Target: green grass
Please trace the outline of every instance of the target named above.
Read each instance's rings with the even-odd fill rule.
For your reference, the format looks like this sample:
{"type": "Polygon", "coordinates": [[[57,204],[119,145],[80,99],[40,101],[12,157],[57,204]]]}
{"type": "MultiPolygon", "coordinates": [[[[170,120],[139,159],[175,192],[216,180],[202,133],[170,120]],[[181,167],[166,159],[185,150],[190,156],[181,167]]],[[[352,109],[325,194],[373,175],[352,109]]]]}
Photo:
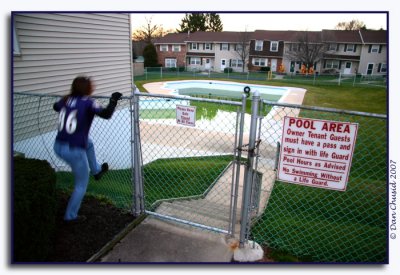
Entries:
{"type": "MultiPolygon", "coordinates": [[[[387,113],[387,92],[384,87],[366,86],[358,86],[354,87],[350,85],[344,85],[340,86],[336,85],[312,85],[312,83],[307,83],[288,81],[272,80],[241,80],[221,78],[214,79],[210,78],[210,80],[220,80],[253,84],[286,87],[295,87],[307,89],[303,103],[303,105],[324,107],[365,112],[385,114],[387,113]]],[[[145,80],[135,81],[135,83],[142,93],[147,91],[143,86],[144,84],[156,81],[160,81],[160,79],[154,80],[145,80]]],[[[194,79],[189,77],[166,77],[161,80],[164,81],[172,81],[194,79]]]]}
{"type": "MultiPolygon", "coordinates": [[[[304,117],[360,123],[347,190],[342,192],[302,186],[280,182],[276,182],[265,213],[252,229],[252,238],[261,244],[271,247],[279,251],[281,261],[297,261],[296,257],[318,262],[385,262],[387,250],[386,227],[386,159],[387,153],[386,120],[302,110],[300,115],[304,117]]],[[[228,164],[232,157],[199,158],[158,160],[144,167],[146,204],[149,208],[156,200],[190,196],[202,195],[228,164]]],[[[302,82],[286,81],[251,81],[227,79],[220,79],[262,85],[298,87],[307,90],[303,104],[307,105],[383,114],[387,113],[387,93],[385,88],[377,87],[352,87],[352,85],[313,85],[302,82]]],[[[130,170],[111,171],[101,182],[91,182],[88,191],[111,197],[116,204],[126,208],[130,206],[132,191],[130,170]]],[[[212,119],[218,110],[235,111],[237,107],[196,102],[199,117],[212,119]]],[[[65,187],[73,181],[69,173],[58,173],[58,183],[65,187]]],[[[134,81],[141,91],[145,91],[143,84],[160,80],[134,81]]],[[[161,81],[191,79],[191,77],[164,77],[161,81]]],[[[154,117],[153,111],[149,111],[149,117],[154,117]]],[[[173,112],[167,115],[174,118],[173,112]]]]}
{"type": "Polygon", "coordinates": [[[386,121],[381,119],[319,112],[304,110],[299,114],[304,117],[340,121],[355,122],[359,124],[356,145],[346,192],[334,191],[302,186],[280,182],[276,182],[266,211],[252,230],[253,238],[261,243],[299,257],[306,257],[318,262],[385,262],[387,250],[386,245],[386,219],[386,158],[387,154],[386,135],[386,121]]]}
{"type": "Polygon", "coordinates": [[[385,225],[386,217],[385,186],[384,181],[373,181],[367,182],[361,180],[350,182],[347,192],[335,192],[328,190],[301,186],[279,182],[275,184],[268,206],[261,219],[252,229],[252,236],[256,241],[297,256],[311,259],[316,262],[384,262],[386,255],[386,230],[385,225]]]}
{"type": "MultiPolygon", "coordinates": [[[[160,159],[148,164],[144,166],[144,186],[146,198],[146,205],[149,206],[158,200],[200,195],[206,191],[233,159],[233,156],[212,156],[210,157],[178,158],[174,159],[160,159]]],[[[111,170],[99,181],[95,181],[91,176],[86,194],[100,197],[106,197],[120,208],[129,210],[132,204],[132,194],[131,169],[124,169],[120,170],[111,170]]],[[[69,172],[57,172],[57,188],[70,192],[73,190],[73,175],[69,172]]]]}
{"type": "Polygon", "coordinates": [[[233,159],[233,156],[219,156],[217,157],[199,157],[189,158],[167,159],[159,159],[149,164],[144,167],[145,182],[146,205],[150,206],[158,200],[202,195],[218,177],[233,159]]]}
{"type": "MultiPolygon", "coordinates": [[[[296,261],[300,259],[317,262],[383,262],[387,261],[386,194],[386,173],[387,139],[386,120],[303,110],[299,113],[302,117],[359,123],[357,139],[347,190],[342,192],[302,186],[280,182],[276,182],[265,213],[252,229],[252,238],[258,242],[279,251],[278,261],[296,261]]],[[[385,88],[369,86],[359,86],[353,87],[351,82],[340,86],[332,82],[328,85],[312,85],[311,81],[307,82],[294,79],[288,81],[250,81],[236,80],[252,84],[260,84],[276,86],[291,86],[307,89],[303,105],[324,107],[383,114],[387,114],[387,92],[385,88]]],[[[230,81],[236,81],[231,79],[223,79],[230,81]]]]}

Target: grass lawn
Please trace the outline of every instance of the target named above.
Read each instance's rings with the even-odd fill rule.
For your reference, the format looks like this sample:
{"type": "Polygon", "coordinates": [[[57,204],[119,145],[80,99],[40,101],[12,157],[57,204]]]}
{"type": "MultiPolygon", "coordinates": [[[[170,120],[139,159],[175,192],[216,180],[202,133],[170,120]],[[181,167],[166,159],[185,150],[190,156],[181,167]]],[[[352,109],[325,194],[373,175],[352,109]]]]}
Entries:
{"type": "MultiPolygon", "coordinates": [[[[264,85],[303,88],[307,90],[303,103],[303,105],[324,107],[364,112],[386,114],[387,112],[387,93],[385,88],[372,86],[358,86],[354,87],[350,85],[344,85],[340,86],[336,85],[314,85],[299,83],[295,83],[288,81],[281,81],[277,80],[269,81],[264,80],[260,81],[253,80],[245,81],[247,80],[225,79],[214,79],[216,80],[220,80],[253,84],[264,85]]],[[[156,81],[157,80],[141,81],[135,81],[135,83],[141,92],[146,92],[146,89],[142,86],[147,83],[156,81]]],[[[192,78],[178,77],[172,77],[170,78],[164,78],[160,81],[166,81],[187,80],[192,78]]]]}
{"type": "MultiPolygon", "coordinates": [[[[233,156],[213,156],[209,157],[180,158],[172,159],[163,159],[157,160],[144,166],[144,184],[146,199],[146,206],[149,207],[158,200],[191,196],[202,195],[218,177],[233,159],[233,156]]],[[[132,194],[131,169],[124,169],[122,170],[111,170],[99,181],[95,181],[91,176],[88,188],[87,193],[102,198],[106,198],[118,207],[129,210],[132,204],[132,194]]],[[[57,172],[57,187],[67,191],[72,191],[73,185],[73,175],[69,172],[57,172]]]]}
{"type": "MultiPolygon", "coordinates": [[[[386,222],[386,174],[387,136],[386,121],[358,116],[351,116],[303,110],[300,115],[304,117],[360,123],[347,190],[343,192],[301,186],[280,182],[276,182],[266,210],[259,221],[253,226],[251,238],[262,244],[287,253],[319,262],[385,262],[387,253],[386,222]]],[[[158,160],[144,167],[144,178],[146,207],[151,207],[156,200],[199,195],[203,194],[232,160],[232,156],[226,157],[213,157],[158,160]]],[[[383,114],[387,114],[387,93],[385,88],[347,85],[314,85],[297,83],[286,81],[250,81],[219,78],[223,80],[275,86],[291,86],[307,89],[303,104],[307,105],[383,114]]],[[[109,197],[117,206],[130,209],[132,195],[131,170],[114,170],[99,182],[91,182],[87,192],[109,197]]],[[[212,118],[220,107],[227,111],[235,111],[237,107],[227,106],[209,107],[212,105],[195,102],[202,116],[212,118]]],[[[59,172],[57,176],[59,186],[63,188],[71,188],[72,174],[59,172]]],[[[173,77],[146,81],[134,81],[138,88],[145,93],[144,84],[149,82],[192,79],[189,77],[173,77]]]]}
{"type": "MultiPolygon", "coordinates": [[[[295,255],[303,259],[320,262],[385,262],[387,250],[386,245],[386,147],[386,121],[382,120],[357,116],[351,116],[302,110],[300,115],[304,117],[355,122],[359,123],[359,127],[356,146],[347,191],[341,192],[301,186],[276,181],[267,209],[261,218],[252,228],[252,238],[261,244],[295,255]]],[[[224,80],[276,86],[290,86],[303,88],[307,90],[303,104],[310,106],[315,106],[382,114],[387,114],[387,93],[385,88],[369,86],[333,85],[312,85],[299,82],[279,81],[250,81],[223,79],[224,80]]],[[[138,80],[137,84],[142,91],[144,82],[138,80]]],[[[179,80],[175,78],[170,80],[179,80]]]]}

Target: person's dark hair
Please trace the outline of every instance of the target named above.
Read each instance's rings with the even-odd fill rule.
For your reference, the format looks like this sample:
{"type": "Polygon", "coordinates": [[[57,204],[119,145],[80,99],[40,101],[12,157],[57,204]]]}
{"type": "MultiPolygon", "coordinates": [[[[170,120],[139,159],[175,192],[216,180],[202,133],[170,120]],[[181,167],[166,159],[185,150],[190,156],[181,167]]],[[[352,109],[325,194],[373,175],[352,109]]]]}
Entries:
{"type": "Polygon", "coordinates": [[[71,91],[70,96],[90,96],[92,93],[93,92],[91,79],[89,77],[81,76],[77,76],[73,81],[71,87],[71,91]]]}

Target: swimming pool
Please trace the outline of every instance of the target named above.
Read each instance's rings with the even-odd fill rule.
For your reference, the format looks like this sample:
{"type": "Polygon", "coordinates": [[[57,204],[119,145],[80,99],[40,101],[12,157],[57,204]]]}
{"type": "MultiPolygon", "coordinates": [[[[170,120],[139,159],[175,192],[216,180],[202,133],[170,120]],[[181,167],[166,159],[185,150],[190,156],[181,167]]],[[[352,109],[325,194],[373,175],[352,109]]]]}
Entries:
{"type": "Polygon", "coordinates": [[[291,89],[284,87],[279,87],[262,85],[258,85],[223,81],[190,80],[188,81],[177,81],[165,82],[161,88],[171,91],[171,94],[195,96],[205,96],[222,97],[240,99],[243,95],[245,86],[250,88],[250,96],[256,91],[258,91],[262,99],[273,101],[279,101],[291,89]]]}

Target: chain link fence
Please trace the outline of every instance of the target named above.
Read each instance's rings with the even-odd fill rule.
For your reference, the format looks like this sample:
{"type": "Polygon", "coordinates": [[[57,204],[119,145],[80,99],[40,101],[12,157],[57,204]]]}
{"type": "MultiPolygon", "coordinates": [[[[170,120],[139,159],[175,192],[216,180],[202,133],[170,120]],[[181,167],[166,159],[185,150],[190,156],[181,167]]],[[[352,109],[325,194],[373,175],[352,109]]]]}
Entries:
{"type": "Polygon", "coordinates": [[[273,72],[272,74],[269,74],[265,71],[231,72],[228,70],[222,73],[218,72],[194,70],[187,70],[183,67],[177,68],[153,67],[146,67],[143,75],[136,75],[134,80],[159,80],[177,77],[199,79],[231,79],[238,80],[273,81],[286,82],[292,84],[322,85],[358,87],[367,86],[387,87],[387,74],[354,74],[330,73],[317,73],[309,74],[292,72],[286,74],[273,72]]]}
{"type": "MultiPolygon", "coordinates": [[[[110,120],[94,119],[90,136],[94,141],[98,162],[109,162],[110,170],[99,182],[90,179],[87,193],[108,199],[122,209],[135,212],[140,199],[142,209],[148,214],[167,219],[222,233],[236,235],[243,230],[243,214],[247,213],[250,221],[246,227],[246,238],[254,240],[264,246],[295,255],[302,261],[325,262],[385,262],[387,258],[386,164],[387,148],[387,124],[386,116],[312,108],[262,101],[259,115],[255,117],[246,113],[246,100],[236,101],[142,94],[132,97],[123,97],[110,120]],[[359,123],[358,132],[348,184],[345,192],[310,187],[287,183],[276,180],[276,170],[282,131],[282,120],[286,116],[359,123]],[[250,126],[252,118],[258,120],[255,144],[251,145],[250,126]],[[246,184],[251,184],[249,200],[244,200],[243,188],[246,184]],[[251,164],[255,171],[248,169],[249,157],[255,157],[251,164]],[[246,171],[252,171],[251,181],[247,181],[246,171]],[[135,189],[140,179],[143,187],[135,189]],[[184,111],[177,114],[177,105],[184,111]],[[134,156],[134,152],[141,152],[140,156],[134,156]],[[244,213],[241,206],[247,207],[244,213]],[[190,117],[186,123],[184,117],[190,117]],[[190,114],[195,108],[195,114],[190,114]]],[[[59,115],[51,107],[60,97],[54,96],[13,93],[13,151],[29,158],[45,159],[57,170],[57,187],[70,192],[73,187],[73,179],[68,166],[55,156],[53,149],[59,115]]],[[[107,97],[94,97],[103,107],[109,102],[107,97]]]]}
{"type": "MultiPolygon", "coordinates": [[[[96,181],[91,177],[86,193],[101,198],[105,198],[121,209],[131,211],[133,193],[132,184],[131,131],[132,122],[130,108],[130,98],[122,98],[112,118],[107,120],[97,118],[93,121],[90,136],[94,143],[98,163],[108,162],[110,170],[100,181],[96,181]]],[[[58,115],[52,108],[54,103],[59,100],[60,96],[54,96],[31,94],[13,93],[13,148],[14,154],[21,154],[27,158],[31,158],[47,160],[57,173],[57,187],[69,193],[73,190],[73,177],[67,164],[56,156],[53,149],[55,138],[57,133],[58,115]]],[[[108,104],[109,98],[101,97],[94,97],[103,107],[108,104]]]]}
{"type": "Polygon", "coordinates": [[[250,238],[265,246],[290,253],[298,257],[302,261],[325,262],[387,262],[387,218],[386,203],[387,185],[386,181],[387,131],[386,116],[369,115],[353,112],[329,111],[319,108],[308,108],[282,104],[278,106],[274,103],[264,104],[263,111],[270,113],[261,119],[260,126],[260,141],[259,158],[257,170],[263,174],[263,181],[268,182],[262,186],[262,191],[269,194],[265,209],[253,221],[250,238]],[[358,133],[346,192],[342,192],[276,181],[276,175],[273,163],[274,155],[278,150],[282,134],[282,121],[285,116],[358,123],[358,133]],[[268,112],[272,107],[274,112],[268,112]]]}

